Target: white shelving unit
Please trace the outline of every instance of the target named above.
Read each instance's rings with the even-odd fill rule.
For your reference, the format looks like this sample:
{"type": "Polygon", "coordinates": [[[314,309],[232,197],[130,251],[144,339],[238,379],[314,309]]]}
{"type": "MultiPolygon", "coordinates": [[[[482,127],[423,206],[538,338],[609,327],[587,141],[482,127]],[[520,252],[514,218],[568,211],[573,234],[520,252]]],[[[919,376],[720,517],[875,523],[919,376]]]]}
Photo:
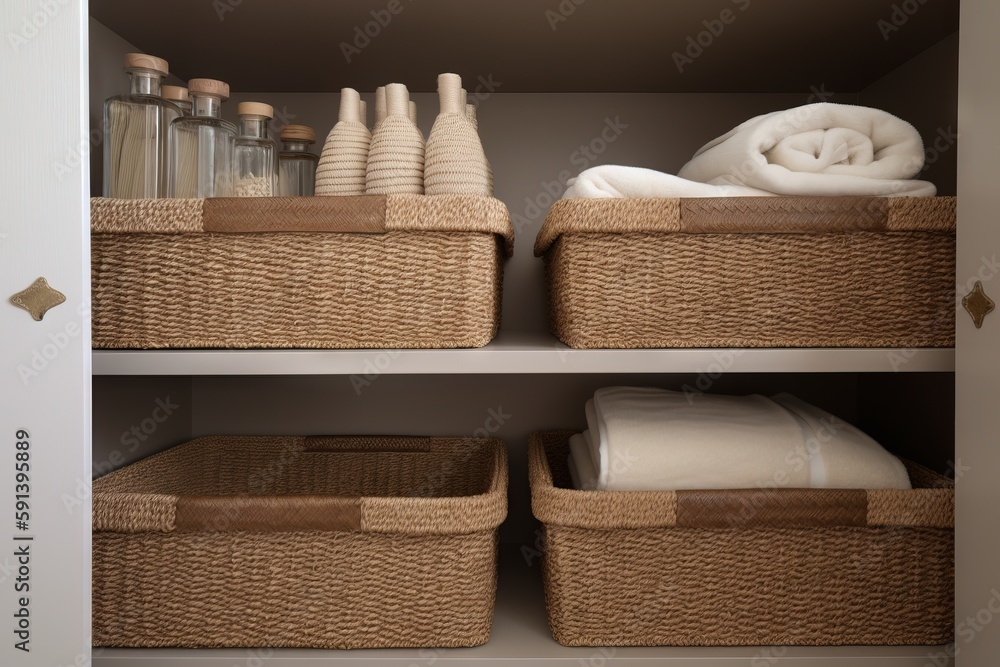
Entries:
{"type": "MultiPolygon", "coordinates": [[[[275,104],[282,122],[314,124],[320,137],[331,127],[341,85],[369,91],[391,79],[406,82],[415,93],[425,134],[434,118],[433,75],[460,67],[480,107],[480,130],[496,174],[497,195],[514,214],[518,245],[506,268],[503,327],[497,340],[480,350],[201,350],[93,351],[95,414],[111,444],[94,449],[95,464],[117,446],[117,434],[142,421],[147,403],[170,394],[187,415],[157,430],[137,456],[170,446],[183,437],[238,430],[320,432],[330,424],[367,422],[371,431],[473,433],[488,406],[515,404],[516,419],[496,433],[511,445],[511,505],[509,521],[523,528],[530,523],[522,442],[531,429],[572,424],[583,408],[578,395],[598,382],[644,381],[669,385],[703,374],[734,374],[712,389],[748,391],[785,382],[866,414],[884,412],[883,426],[909,414],[881,391],[886,387],[930,392],[935,409],[913,418],[902,438],[944,460],[956,456],[950,437],[915,443],[923,419],[935,422],[935,434],[950,433],[957,354],[955,349],[570,350],[546,333],[541,264],[530,252],[545,207],[542,197],[563,170],[580,171],[577,148],[599,133],[605,118],[621,116],[630,129],[590,164],[620,162],[674,171],[703,143],[753,114],[820,100],[878,105],[910,118],[927,137],[952,122],[957,88],[957,0],[927,2],[886,40],[878,21],[892,21],[895,0],[736,1],[537,3],[434,1],[408,4],[351,63],[341,58],[337,44],[386,3],[301,0],[287,3],[91,0],[91,116],[96,119],[102,98],[116,91],[120,53],[133,48],[166,57],[180,77],[215,76],[233,84],[233,102],[253,99],[275,104]],[[683,72],[676,70],[673,55],[730,5],[749,7],[683,72]],[[346,376],[393,376],[355,395],[346,376]],[[247,50],[253,40],[267,42],[268,49],[247,50]],[[323,415],[304,423],[303,414],[323,415]]],[[[936,658],[944,647],[733,647],[571,648],[559,646],[548,632],[538,563],[527,567],[516,543],[505,545],[492,640],[474,649],[408,649],[346,652],[296,649],[107,649],[94,652],[93,667],[197,667],[335,665],[430,667],[434,665],[692,665],[718,667],[771,665],[915,667],[951,665],[936,658]]],[[[954,193],[956,150],[943,150],[924,175],[954,193]]]]}
{"type": "Polygon", "coordinates": [[[574,350],[545,334],[502,334],[485,348],[450,350],[428,349],[389,350],[234,350],[94,351],[93,360],[94,375],[269,375],[464,374],[656,373],[794,372],[809,373],[872,372],[954,372],[954,348],[888,349],[740,349],[574,350]]]}

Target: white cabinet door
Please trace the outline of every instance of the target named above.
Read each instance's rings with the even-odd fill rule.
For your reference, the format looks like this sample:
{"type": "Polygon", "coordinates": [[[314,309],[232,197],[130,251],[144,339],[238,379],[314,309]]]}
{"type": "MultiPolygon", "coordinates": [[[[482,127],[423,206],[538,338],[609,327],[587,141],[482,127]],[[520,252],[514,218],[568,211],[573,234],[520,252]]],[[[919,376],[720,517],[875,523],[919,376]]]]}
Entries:
{"type": "MultiPolygon", "coordinates": [[[[978,330],[971,317],[960,305],[958,313],[956,410],[957,432],[957,529],[956,572],[957,576],[956,645],[959,667],[995,665],[1000,654],[1000,461],[1000,311],[987,315],[978,330]]],[[[995,32],[1000,24],[1000,4],[995,0],[962,0],[959,128],[958,297],[962,297],[979,281],[987,294],[1000,301],[1000,187],[1000,134],[997,124],[1000,114],[1000,45],[995,32]]]]}
{"type": "MultiPolygon", "coordinates": [[[[0,5],[0,130],[3,134],[0,185],[0,397],[0,665],[16,667],[85,665],[89,659],[90,589],[90,386],[88,172],[89,137],[86,127],[87,65],[86,2],[81,0],[4,0],[0,5]],[[40,322],[10,299],[41,278],[66,298],[46,312],[40,322]]],[[[21,300],[40,311],[53,293],[37,288],[21,300]]]]}

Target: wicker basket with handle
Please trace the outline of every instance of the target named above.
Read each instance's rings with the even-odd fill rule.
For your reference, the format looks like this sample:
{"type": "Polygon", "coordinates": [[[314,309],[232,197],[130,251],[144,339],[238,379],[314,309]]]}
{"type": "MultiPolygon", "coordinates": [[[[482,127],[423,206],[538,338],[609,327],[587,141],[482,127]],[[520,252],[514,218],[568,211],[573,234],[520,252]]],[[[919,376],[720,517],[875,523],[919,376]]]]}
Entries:
{"type": "Polygon", "coordinates": [[[391,195],[345,197],[231,198],[200,200],[91,200],[92,249],[93,345],[100,348],[444,348],[486,346],[499,327],[503,262],[512,249],[513,232],[508,211],[500,201],[488,197],[391,195]]]}
{"type": "Polygon", "coordinates": [[[907,464],[913,490],[754,489],[750,490],[623,492],[574,490],[570,483],[567,462],[569,432],[534,433],[528,449],[533,513],[543,524],[543,575],[550,628],[557,642],[573,646],[680,645],[937,645],[951,642],[954,634],[954,489],[952,481],[914,464],[907,464]]]}
{"type": "Polygon", "coordinates": [[[494,440],[383,437],[215,437],[199,439],[146,459],[96,480],[93,490],[93,641],[95,646],[162,647],[318,647],[325,648],[474,646],[489,640],[496,590],[497,528],[506,514],[507,462],[504,444],[494,440]]]}
{"type": "Polygon", "coordinates": [[[694,199],[566,199],[554,204],[536,240],[535,254],[545,258],[550,326],[558,338],[573,348],[748,347],[949,347],[954,345],[955,293],[955,197],[906,198],[840,197],[742,197],[694,199]]]}

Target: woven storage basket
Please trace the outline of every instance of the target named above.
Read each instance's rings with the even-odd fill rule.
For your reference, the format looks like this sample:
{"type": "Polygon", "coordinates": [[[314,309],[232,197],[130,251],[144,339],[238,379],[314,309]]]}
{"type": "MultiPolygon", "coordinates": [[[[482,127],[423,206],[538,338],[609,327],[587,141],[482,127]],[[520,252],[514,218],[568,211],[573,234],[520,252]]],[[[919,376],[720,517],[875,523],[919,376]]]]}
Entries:
{"type": "Polygon", "coordinates": [[[954,489],[950,480],[908,463],[913,490],[763,490],[655,492],[573,491],[567,465],[569,431],[533,434],[528,450],[533,513],[543,524],[543,573],[549,624],[555,639],[564,645],[603,646],[650,645],[939,645],[952,641],[954,568],[953,541],[954,489]]]}
{"type": "Polygon", "coordinates": [[[484,346],[494,337],[499,325],[503,260],[512,250],[513,234],[509,214],[502,202],[483,196],[382,196],[175,200],[91,200],[92,248],[93,347],[97,348],[436,348],[484,346]]]}
{"type": "Polygon", "coordinates": [[[756,347],[946,347],[954,345],[955,291],[955,198],[756,197],[699,199],[567,199],[554,204],[536,240],[535,255],[545,256],[550,326],[557,337],[573,348],[756,347]]]}
{"type": "Polygon", "coordinates": [[[465,439],[279,437],[214,437],[195,440],[102,477],[93,486],[93,641],[95,646],[152,647],[315,647],[326,648],[474,646],[489,640],[496,591],[497,527],[506,515],[507,453],[500,441],[465,439]]]}

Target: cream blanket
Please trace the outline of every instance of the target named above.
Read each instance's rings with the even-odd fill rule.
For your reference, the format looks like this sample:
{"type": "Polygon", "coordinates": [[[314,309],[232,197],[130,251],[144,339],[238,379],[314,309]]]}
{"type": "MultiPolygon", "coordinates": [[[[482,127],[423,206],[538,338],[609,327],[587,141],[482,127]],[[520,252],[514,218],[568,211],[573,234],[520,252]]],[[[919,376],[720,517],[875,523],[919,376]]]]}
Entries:
{"type": "Polygon", "coordinates": [[[571,440],[570,465],[580,489],[589,486],[601,490],[658,490],[755,488],[911,488],[903,463],[858,429],[813,406],[786,394],[774,397],[701,395],[689,399],[684,393],[648,388],[611,387],[598,390],[588,411],[588,432],[571,440]]]}
{"type": "Polygon", "coordinates": [[[702,147],[676,176],[646,169],[608,165],[590,168],[571,181],[564,197],[713,197],[788,195],[820,196],[933,196],[937,191],[932,183],[911,179],[921,172],[924,162],[924,150],[920,135],[912,125],[886,112],[866,107],[827,103],[819,103],[755,117],[702,147]]]}

